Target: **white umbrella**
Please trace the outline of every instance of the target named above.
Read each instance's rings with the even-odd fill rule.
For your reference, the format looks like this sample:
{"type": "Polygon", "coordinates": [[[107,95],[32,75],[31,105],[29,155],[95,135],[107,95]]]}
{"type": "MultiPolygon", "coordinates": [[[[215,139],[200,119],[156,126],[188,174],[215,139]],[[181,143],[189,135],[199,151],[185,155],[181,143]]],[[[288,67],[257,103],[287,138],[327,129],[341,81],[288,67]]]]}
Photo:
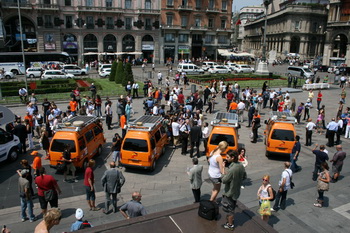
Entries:
{"type": "Polygon", "coordinates": [[[113,54],[117,55],[122,55],[126,53],[123,52],[117,52],[113,54]]]}
{"type": "Polygon", "coordinates": [[[83,53],[84,56],[91,55],[97,55],[100,53],[93,52],[89,52],[87,53],[83,53]]]}
{"type": "Polygon", "coordinates": [[[141,52],[130,52],[126,54],[133,55],[140,55],[144,53],[141,52]]]}

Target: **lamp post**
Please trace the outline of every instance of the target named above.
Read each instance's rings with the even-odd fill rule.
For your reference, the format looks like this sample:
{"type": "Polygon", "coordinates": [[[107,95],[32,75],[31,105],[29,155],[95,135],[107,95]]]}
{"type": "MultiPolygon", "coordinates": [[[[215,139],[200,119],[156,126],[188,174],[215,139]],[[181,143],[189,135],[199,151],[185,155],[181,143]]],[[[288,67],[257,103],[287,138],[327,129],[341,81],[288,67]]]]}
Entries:
{"type": "MultiPolygon", "coordinates": [[[[21,1],[17,0],[18,12],[19,20],[20,32],[21,48],[23,64],[24,71],[25,73],[26,68],[26,64],[24,50],[23,34],[22,27],[21,11],[20,8],[20,2],[21,1]]],[[[28,92],[28,87],[26,74],[24,78],[25,82],[25,87],[28,92]]]]}
{"type": "Polygon", "coordinates": [[[266,40],[267,22],[267,17],[268,5],[270,4],[270,0],[264,0],[263,5],[264,3],[265,9],[265,15],[264,24],[263,37],[262,54],[262,59],[259,61],[258,66],[256,73],[264,75],[270,74],[269,73],[267,65],[266,50],[266,40]]]}

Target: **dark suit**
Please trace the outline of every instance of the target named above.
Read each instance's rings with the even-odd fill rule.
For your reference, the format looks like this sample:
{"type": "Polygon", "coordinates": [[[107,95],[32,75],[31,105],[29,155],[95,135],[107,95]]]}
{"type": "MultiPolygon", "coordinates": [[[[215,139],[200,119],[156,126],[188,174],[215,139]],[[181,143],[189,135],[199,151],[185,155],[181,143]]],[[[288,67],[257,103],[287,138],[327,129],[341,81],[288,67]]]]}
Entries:
{"type": "Polygon", "coordinates": [[[189,176],[191,184],[192,191],[194,196],[195,202],[199,202],[200,200],[201,193],[200,189],[202,184],[202,174],[203,166],[201,165],[195,165],[190,169],[189,174],[189,176]]]}
{"type": "Polygon", "coordinates": [[[192,127],[190,132],[191,144],[190,153],[190,157],[193,157],[193,153],[194,147],[195,145],[197,149],[197,157],[200,157],[199,147],[200,143],[200,139],[202,138],[202,134],[201,129],[198,125],[196,125],[192,127]]]}
{"type": "Polygon", "coordinates": [[[109,206],[110,200],[111,202],[110,196],[112,196],[112,200],[113,210],[115,213],[117,210],[117,193],[120,193],[121,188],[125,182],[125,179],[122,173],[122,172],[115,168],[111,168],[105,172],[101,180],[102,182],[106,196],[105,205],[105,212],[109,212],[109,206]]]}
{"type": "Polygon", "coordinates": [[[26,153],[26,141],[27,135],[26,126],[22,124],[17,124],[14,129],[14,135],[15,135],[19,138],[21,145],[20,152],[26,153]]]}

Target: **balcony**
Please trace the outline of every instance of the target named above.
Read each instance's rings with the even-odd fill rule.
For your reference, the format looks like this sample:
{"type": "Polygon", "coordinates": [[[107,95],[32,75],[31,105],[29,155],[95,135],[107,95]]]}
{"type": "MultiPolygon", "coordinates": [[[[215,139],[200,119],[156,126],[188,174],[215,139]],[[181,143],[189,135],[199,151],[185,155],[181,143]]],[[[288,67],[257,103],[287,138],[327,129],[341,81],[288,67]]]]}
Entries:
{"type": "Polygon", "coordinates": [[[190,5],[179,5],[178,8],[179,11],[182,12],[192,11],[193,9],[194,8],[190,5]]]}
{"type": "Polygon", "coordinates": [[[59,10],[59,5],[55,4],[36,4],[35,8],[38,10],[59,10]]]}
{"type": "Polygon", "coordinates": [[[131,30],[132,26],[133,25],[126,25],[125,28],[127,30],[131,30]]]}
{"type": "Polygon", "coordinates": [[[146,25],[145,28],[145,30],[152,30],[152,26],[150,25],[146,25]]]}
{"type": "Polygon", "coordinates": [[[128,9],[124,9],[115,7],[105,7],[87,6],[78,6],[78,12],[95,12],[97,13],[104,12],[123,13],[130,12],[126,10],[128,9]]]}
{"type": "Polygon", "coordinates": [[[190,29],[192,31],[206,31],[209,29],[207,27],[199,26],[191,26],[190,29]]]}
{"type": "Polygon", "coordinates": [[[112,24],[106,24],[106,28],[109,29],[114,29],[114,25],[112,24]]]}
{"type": "Polygon", "coordinates": [[[217,8],[207,8],[206,11],[206,13],[216,14],[220,13],[220,10],[217,8]]]}
{"type": "Polygon", "coordinates": [[[44,25],[45,28],[53,28],[53,23],[51,22],[46,22],[44,25]]]}
{"type": "MultiPolygon", "coordinates": [[[[2,0],[1,4],[3,9],[17,9],[18,7],[17,2],[3,2],[2,0]]],[[[25,9],[29,10],[30,8],[30,11],[33,7],[34,6],[30,3],[20,3],[20,8],[24,10],[25,9]]]]}
{"type": "Polygon", "coordinates": [[[179,25],[164,25],[163,24],[162,29],[167,30],[178,30],[183,28],[179,25]]]}
{"type": "Polygon", "coordinates": [[[151,15],[160,15],[160,10],[152,9],[139,9],[138,12],[138,14],[151,15]]]}
{"type": "Polygon", "coordinates": [[[225,28],[219,28],[215,30],[218,32],[233,32],[233,30],[228,28],[229,29],[225,28]]]}

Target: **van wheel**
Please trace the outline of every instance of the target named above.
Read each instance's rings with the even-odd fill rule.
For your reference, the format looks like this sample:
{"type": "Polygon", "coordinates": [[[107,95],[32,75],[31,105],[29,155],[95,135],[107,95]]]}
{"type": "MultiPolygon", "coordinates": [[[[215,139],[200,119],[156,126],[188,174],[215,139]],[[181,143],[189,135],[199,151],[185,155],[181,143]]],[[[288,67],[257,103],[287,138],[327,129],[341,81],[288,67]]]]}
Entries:
{"type": "Polygon", "coordinates": [[[18,156],[18,153],[16,149],[14,148],[12,149],[11,149],[9,153],[8,160],[12,162],[17,160],[18,156]]]}
{"type": "Polygon", "coordinates": [[[153,162],[152,167],[151,166],[150,171],[154,171],[156,167],[156,160],[157,162],[156,158],[153,162]]]}
{"type": "Polygon", "coordinates": [[[6,75],[5,78],[6,79],[11,79],[11,76],[10,75],[6,75]]]}
{"type": "Polygon", "coordinates": [[[265,155],[268,159],[270,157],[270,153],[267,151],[266,150],[265,155]]]}
{"type": "Polygon", "coordinates": [[[166,151],[165,147],[163,147],[161,153],[161,155],[164,155],[165,153],[165,149],[166,151]]]}
{"type": "Polygon", "coordinates": [[[102,148],[101,144],[98,148],[98,150],[96,154],[96,156],[100,156],[102,153],[102,148]]]}
{"type": "Polygon", "coordinates": [[[36,77],[32,74],[28,76],[30,77],[29,78],[33,79],[34,78],[36,77]]]}

